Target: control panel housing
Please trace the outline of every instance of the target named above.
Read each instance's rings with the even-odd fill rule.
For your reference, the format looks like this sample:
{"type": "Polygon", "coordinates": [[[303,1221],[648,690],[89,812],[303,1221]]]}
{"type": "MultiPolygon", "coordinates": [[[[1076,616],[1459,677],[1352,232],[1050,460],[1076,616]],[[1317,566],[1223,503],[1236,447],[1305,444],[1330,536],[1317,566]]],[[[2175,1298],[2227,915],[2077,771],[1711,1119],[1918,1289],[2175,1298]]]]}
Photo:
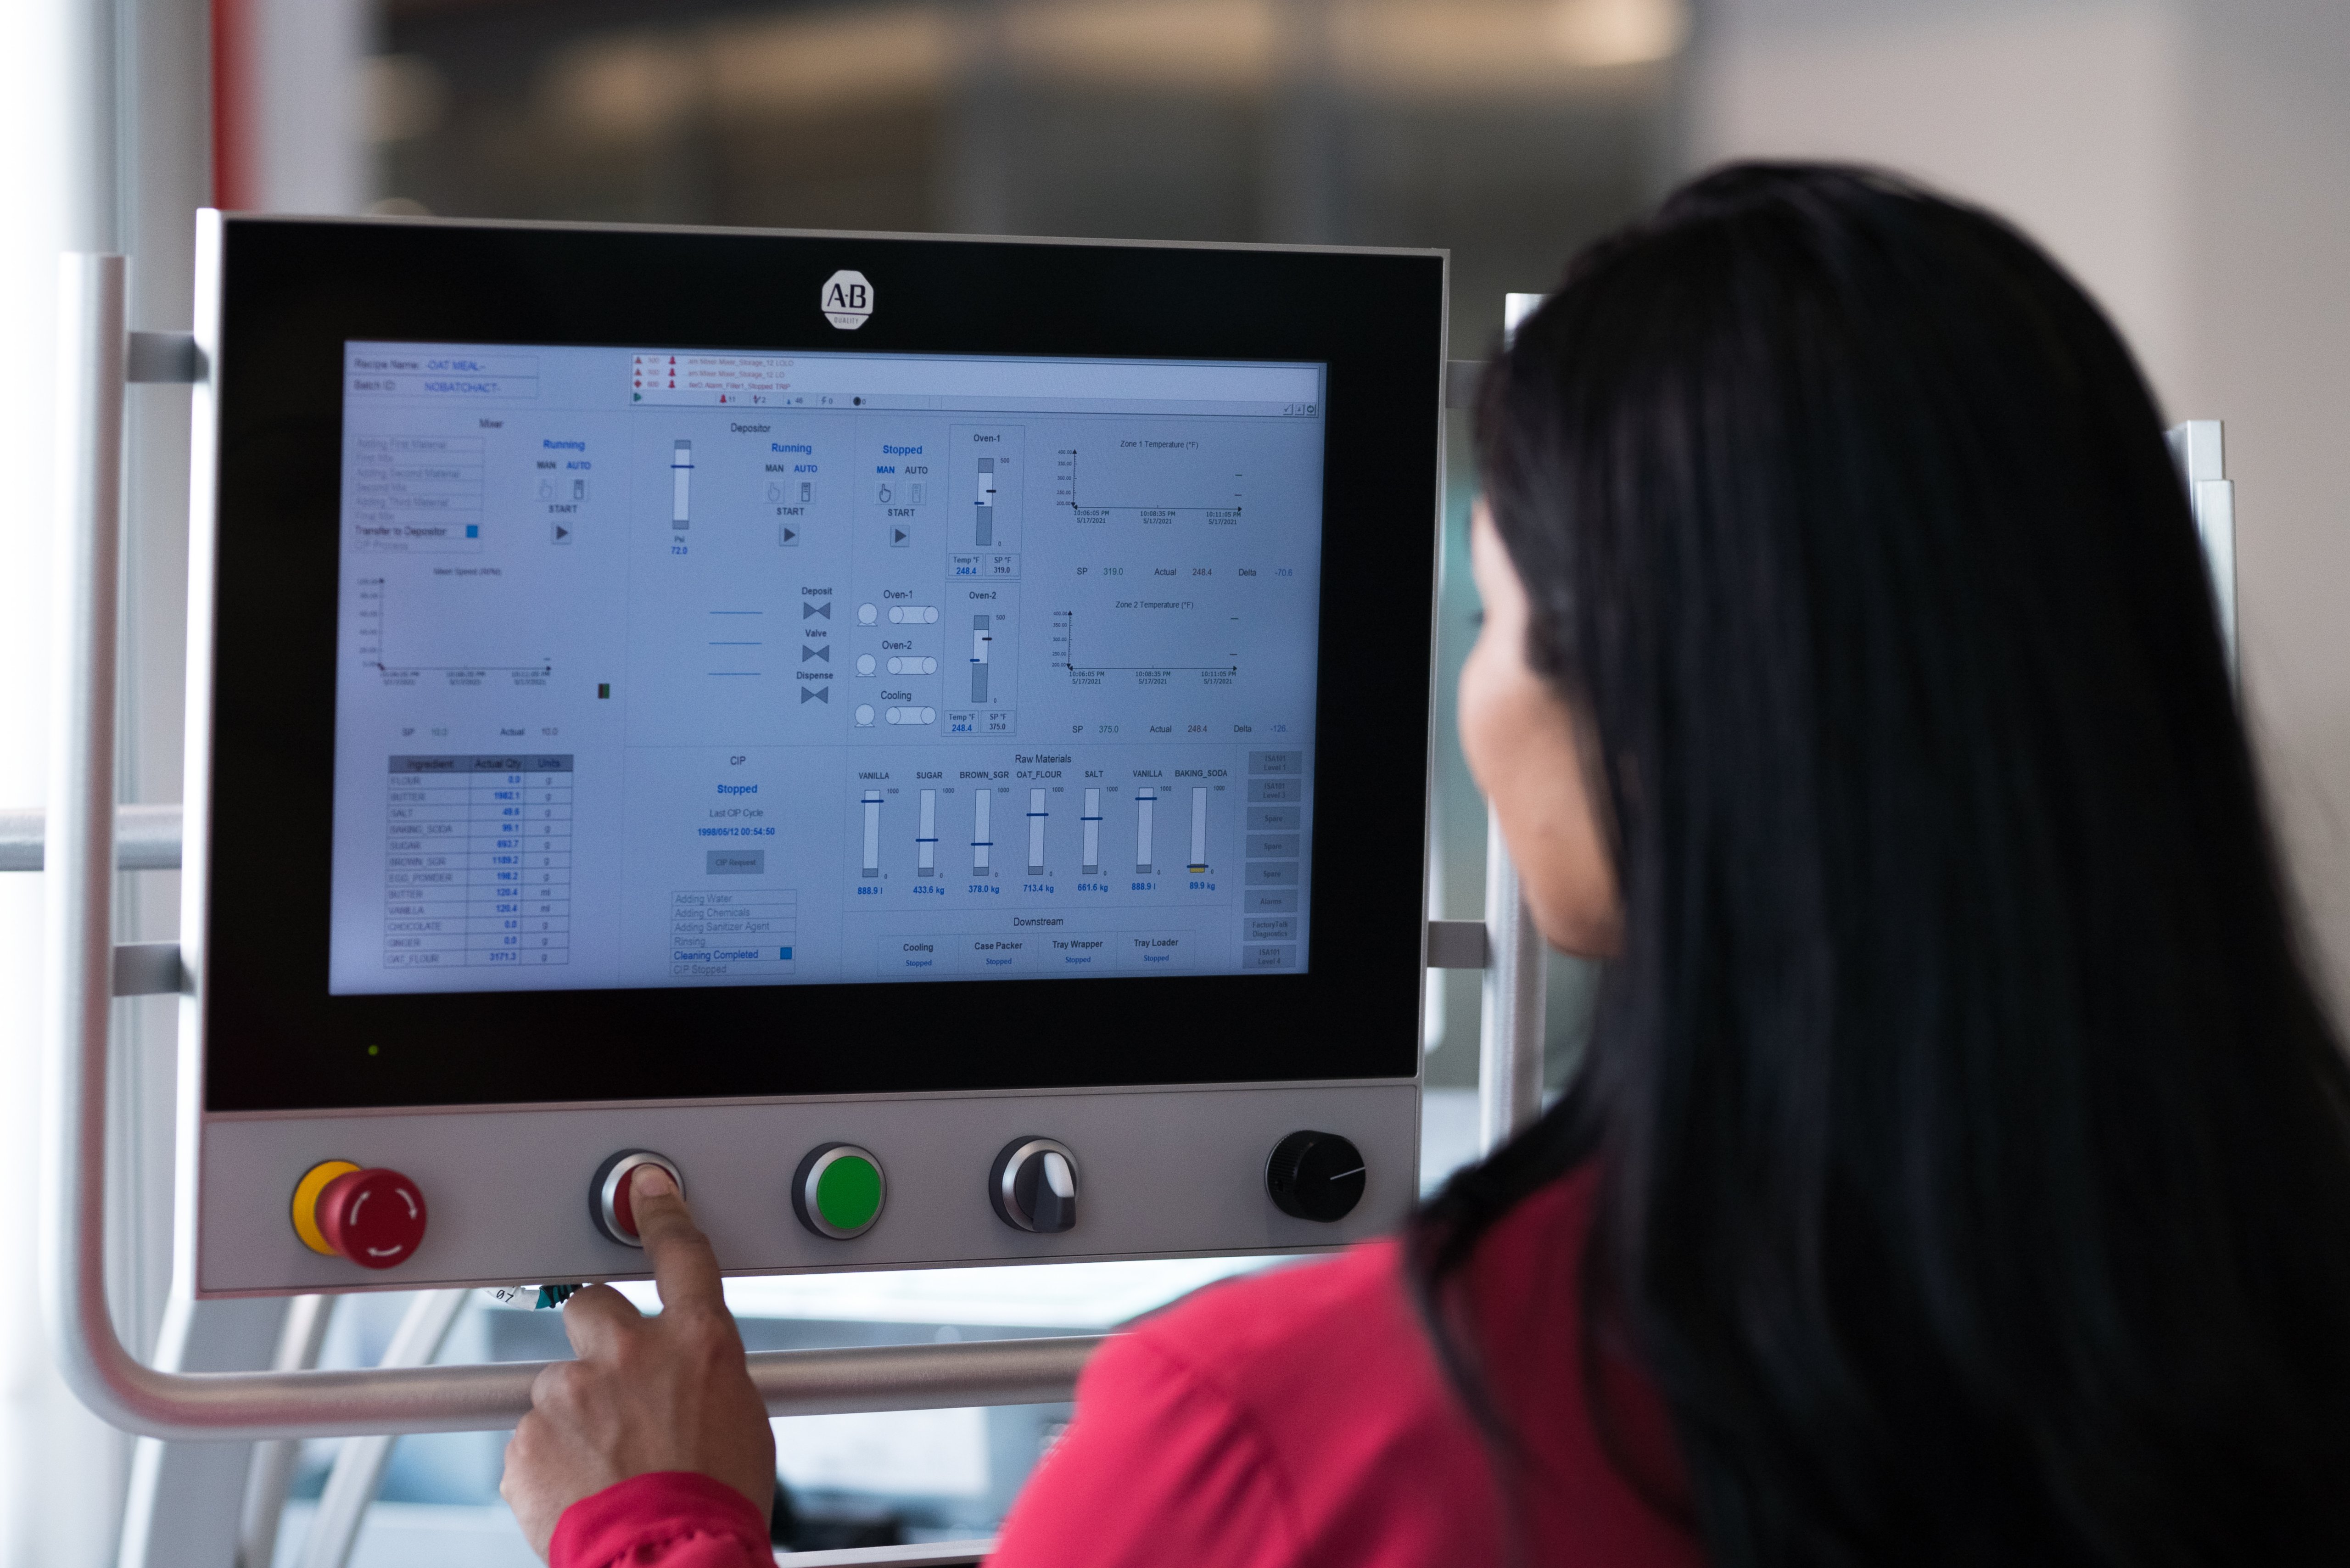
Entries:
{"type": "Polygon", "coordinates": [[[730,1272],[882,1268],[1326,1249],[1392,1229],[1415,1200],[1447,263],[1441,252],[1021,241],[405,220],[286,220],[207,213],[200,223],[183,951],[199,1295],[628,1278],[645,1272],[608,1177],[630,1158],[671,1163],[730,1272]],[[361,1245],[362,1189],[401,1203],[407,1229],[361,1245]],[[1274,1148],[1310,1132],[1324,1154],[1269,1174],[1274,1148]]]}
{"type": "Polygon", "coordinates": [[[608,1149],[657,1148],[677,1160],[696,1213],[728,1272],[772,1272],[1300,1251],[1337,1246],[1393,1230],[1417,1199],[1418,1096],[1411,1084],[1376,1084],[833,1098],[779,1103],[440,1111],[357,1117],[279,1115],[215,1118],[207,1127],[199,1239],[213,1294],[646,1277],[645,1253],[606,1238],[593,1221],[585,1198],[608,1149]],[[432,1202],[432,1227],[412,1261],[375,1273],[305,1249],[283,1220],[287,1195],[321,1147],[417,1175],[432,1202]],[[1304,1126],[1337,1131],[1366,1150],[1368,1180],[1361,1204],[1336,1224],[1291,1218],[1266,1199],[1264,1163],[1283,1137],[1304,1126]],[[989,1165],[1004,1143],[1043,1127],[1076,1155],[1082,1199],[1077,1225],[1056,1235],[1007,1227],[989,1202],[989,1165]],[[872,1149],[888,1175],[888,1201],[872,1229],[846,1241],[815,1236],[795,1217],[790,1190],[795,1168],[808,1149],[837,1138],[872,1149]]]}

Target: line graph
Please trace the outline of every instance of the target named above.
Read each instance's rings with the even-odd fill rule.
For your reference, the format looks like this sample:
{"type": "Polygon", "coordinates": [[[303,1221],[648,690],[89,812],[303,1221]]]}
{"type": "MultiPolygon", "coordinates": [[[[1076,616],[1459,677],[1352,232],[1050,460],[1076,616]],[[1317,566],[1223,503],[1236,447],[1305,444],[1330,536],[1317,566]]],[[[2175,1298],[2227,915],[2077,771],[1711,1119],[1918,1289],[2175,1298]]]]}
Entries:
{"type": "Polygon", "coordinates": [[[356,579],[356,626],[360,663],[390,680],[431,674],[457,679],[503,674],[519,680],[543,679],[552,674],[552,657],[512,637],[516,630],[530,631],[502,600],[515,599],[495,578],[485,579],[465,598],[481,597],[480,604],[461,603],[458,593],[443,594],[443,613],[412,618],[425,624],[410,625],[412,612],[404,601],[418,587],[410,584],[398,618],[390,615],[391,584],[386,576],[356,579]],[[458,650],[484,656],[470,659],[456,656],[458,650]]]}
{"type": "Polygon", "coordinates": [[[1133,513],[1144,520],[1171,521],[1181,513],[1200,513],[1211,521],[1235,522],[1244,511],[1245,473],[1199,440],[1139,437],[1112,437],[1056,452],[1055,504],[1083,520],[1100,520],[1116,512],[1133,513]]]}
{"type": "Polygon", "coordinates": [[[1216,615],[1195,600],[1140,598],[1117,600],[1110,608],[1085,611],[1068,607],[1052,612],[1051,660],[1054,667],[1078,680],[1119,673],[1147,678],[1195,672],[1204,677],[1235,677],[1239,672],[1238,643],[1239,617],[1216,615]]]}

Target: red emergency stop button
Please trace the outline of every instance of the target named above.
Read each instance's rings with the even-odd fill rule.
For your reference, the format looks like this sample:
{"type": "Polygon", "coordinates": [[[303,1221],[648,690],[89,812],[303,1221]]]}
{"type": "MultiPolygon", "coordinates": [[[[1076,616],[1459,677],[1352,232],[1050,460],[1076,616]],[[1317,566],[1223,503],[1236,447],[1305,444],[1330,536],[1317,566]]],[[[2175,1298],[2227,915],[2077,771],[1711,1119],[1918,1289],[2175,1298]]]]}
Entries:
{"type": "Polygon", "coordinates": [[[362,1168],[348,1161],[334,1160],[316,1165],[297,1184],[293,1209],[294,1226],[305,1244],[321,1254],[340,1256],[364,1267],[386,1270],[406,1261],[421,1242],[427,1225],[427,1209],[416,1184],[400,1172],[384,1168],[362,1168]]]}

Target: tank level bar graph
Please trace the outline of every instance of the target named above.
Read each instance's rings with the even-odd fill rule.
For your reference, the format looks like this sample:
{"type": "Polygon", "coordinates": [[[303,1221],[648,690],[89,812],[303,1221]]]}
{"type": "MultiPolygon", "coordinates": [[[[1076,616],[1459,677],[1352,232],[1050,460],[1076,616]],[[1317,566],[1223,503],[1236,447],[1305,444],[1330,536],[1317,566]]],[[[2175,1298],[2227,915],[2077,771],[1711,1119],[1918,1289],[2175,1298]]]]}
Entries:
{"type": "Polygon", "coordinates": [[[674,444],[671,467],[672,478],[672,528],[681,530],[689,527],[691,476],[694,468],[692,441],[679,438],[674,444]]]}
{"type": "Polygon", "coordinates": [[[974,544],[977,548],[990,548],[993,545],[996,494],[996,457],[984,454],[977,459],[977,495],[974,544]]]}
{"type": "Polygon", "coordinates": [[[989,684],[989,658],[993,639],[992,631],[993,617],[982,612],[972,617],[973,638],[971,662],[971,701],[976,706],[988,702],[989,684]]]}
{"type": "MultiPolygon", "coordinates": [[[[1124,834],[1130,821],[1135,875],[1212,877],[1220,862],[1217,804],[1224,785],[1191,783],[1199,774],[1188,768],[1182,783],[1070,788],[1066,805],[1055,805],[1060,788],[1024,783],[1008,789],[974,779],[962,785],[909,787],[898,807],[891,804],[897,790],[863,786],[855,796],[862,831],[860,868],[864,878],[877,878],[910,841],[912,877],[925,883],[960,875],[961,861],[941,856],[941,843],[969,847],[971,877],[981,879],[1024,871],[1031,877],[1050,877],[1055,867],[1093,878],[1104,873],[1105,824],[1114,817],[1118,825],[1109,856],[1115,875],[1125,871],[1124,834]],[[1007,816],[1025,832],[1014,839],[1013,858],[999,864],[997,829],[1007,816]],[[1053,821],[1065,812],[1076,821],[1069,839],[1056,838],[1053,821]],[[955,797],[958,787],[969,794],[968,816],[955,797]],[[1076,850],[1075,867],[1053,854],[1057,847],[1063,856],[1076,850]],[[1127,817],[1121,800],[1131,802],[1132,817],[1127,817]]],[[[1276,784],[1253,778],[1245,832],[1248,859],[1295,856],[1295,836],[1279,830],[1295,822],[1295,785],[1284,775],[1276,784]]],[[[1237,873],[1240,837],[1223,850],[1237,873]]],[[[1264,880],[1252,864],[1249,886],[1264,880]]],[[[1285,759],[1295,753],[1250,753],[1285,759]]]]}

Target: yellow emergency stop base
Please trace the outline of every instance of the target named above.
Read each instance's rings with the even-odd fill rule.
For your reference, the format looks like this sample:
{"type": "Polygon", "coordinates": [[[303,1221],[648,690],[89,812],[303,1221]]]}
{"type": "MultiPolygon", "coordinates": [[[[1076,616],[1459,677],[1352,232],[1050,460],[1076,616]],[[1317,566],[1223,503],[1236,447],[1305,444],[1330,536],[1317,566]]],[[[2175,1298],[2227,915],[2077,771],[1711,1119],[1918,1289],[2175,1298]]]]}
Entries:
{"type": "Polygon", "coordinates": [[[327,1186],[341,1176],[363,1168],[351,1161],[328,1160],[311,1168],[301,1179],[293,1194],[291,1214],[293,1227],[305,1245],[317,1253],[328,1256],[339,1255],[328,1241],[317,1222],[317,1203],[327,1186]]]}

